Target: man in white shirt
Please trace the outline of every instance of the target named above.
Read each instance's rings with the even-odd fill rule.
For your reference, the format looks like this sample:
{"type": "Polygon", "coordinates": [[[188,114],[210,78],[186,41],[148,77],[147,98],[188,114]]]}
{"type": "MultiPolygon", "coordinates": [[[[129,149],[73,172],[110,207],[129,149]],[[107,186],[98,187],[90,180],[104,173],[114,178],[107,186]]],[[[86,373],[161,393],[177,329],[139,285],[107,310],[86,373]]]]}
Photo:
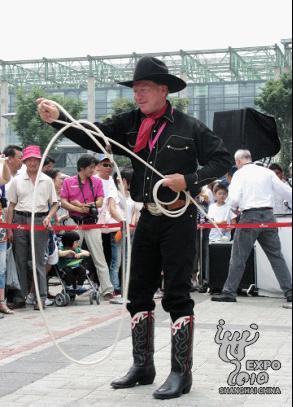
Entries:
{"type": "Polygon", "coordinates": [[[11,175],[10,181],[5,185],[6,196],[7,198],[8,192],[8,191],[12,182],[12,179],[20,174],[21,174],[25,173],[26,169],[25,165],[22,161],[22,155],[23,157],[22,149],[20,146],[14,145],[8,145],[3,151],[3,153],[7,159],[7,164],[9,168],[11,175]]]}
{"type": "MultiPolygon", "coordinates": [[[[30,224],[31,220],[34,188],[37,188],[35,208],[35,224],[49,228],[51,219],[55,214],[57,210],[57,197],[54,185],[52,179],[45,174],[41,173],[37,187],[35,183],[41,160],[41,152],[39,146],[29,146],[23,150],[22,161],[26,164],[27,170],[13,179],[8,192],[8,198],[10,203],[8,208],[7,223],[30,224]]],[[[20,281],[21,291],[21,298],[17,298],[17,307],[25,307],[25,297],[29,294],[28,279],[28,263],[30,251],[30,232],[19,229],[8,230],[8,236],[9,240],[13,240],[13,244],[15,259],[20,281]]],[[[48,238],[48,231],[35,231],[35,246],[36,266],[38,277],[40,296],[45,307],[45,301],[47,297],[47,285],[45,263],[45,255],[47,250],[48,238]]],[[[39,310],[37,304],[34,309],[39,310]]]]}
{"type": "MultiPolygon", "coordinates": [[[[229,189],[230,203],[233,210],[239,210],[241,213],[240,223],[272,223],[276,222],[273,212],[274,198],[275,194],[279,194],[285,200],[292,204],[292,197],[290,192],[284,183],[278,178],[274,172],[266,168],[258,166],[252,163],[251,154],[248,150],[238,150],[235,155],[235,159],[238,170],[234,175],[229,189]]],[[[247,260],[256,240],[258,241],[265,252],[272,266],[274,272],[282,290],[288,302],[292,302],[292,284],[290,272],[281,251],[281,245],[278,233],[278,229],[266,228],[254,229],[237,229],[234,236],[232,251],[228,276],[221,295],[212,297],[212,301],[223,302],[236,302],[237,291],[242,278],[247,260]]]]}
{"type": "MultiPolygon", "coordinates": [[[[10,171],[11,176],[9,182],[5,184],[5,188],[1,188],[0,194],[6,201],[7,206],[9,206],[8,193],[11,185],[14,178],[26,171],[26,165],[22,161],[22,157],[23,155],[21,146],[16,145],[9,145],[4,148],[3,153],[7,159],[7,164],[10,171]]],[[[11,305],[12,307],[17,308],[18,304],[23,307],[24,303],[21,294],[19,290],[13,289],[7,287],[6,290],[7,299],[7,303],[11,305]]]]}
{"type": "Polygon", "coordinates": [[[25,169],[25,166],[22,161],[22,156],[23,156],[21,147],[16,145],[8,145],[3,151],[3,153],[7,159],[7,163],[10,170],[12,176],[15,177],[20,171],[23,165],[25,169]]]}

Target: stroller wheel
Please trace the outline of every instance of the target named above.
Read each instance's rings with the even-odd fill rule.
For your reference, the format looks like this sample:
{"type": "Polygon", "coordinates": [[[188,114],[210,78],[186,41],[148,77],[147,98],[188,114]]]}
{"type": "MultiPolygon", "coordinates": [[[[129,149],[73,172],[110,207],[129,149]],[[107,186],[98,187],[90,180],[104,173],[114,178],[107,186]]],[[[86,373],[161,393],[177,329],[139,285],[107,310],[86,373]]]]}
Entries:
{"type": "Polygon", "coordinates": [[[96,292],[92,292],[91,294],[90,292],[90,304],[93,305],[94,301],[98,300],[97,299],[97,294],[96,292]]]}
{"type": "Polygon", "coordinates": [[[65,302],[66,300],[65,306],[68,306],[70,304],[71,300],[71,298],[69,294],[67,292],[65,295],[65,302]]]}
{"type": "Polygon", "coordinates": [[[56,306],[61,307],[67,305],[66,302],[67,302],[66,300],[66,296],[64,294],[60,293],[56,295],[55,302],[56,306]]]}
{"type": "Polygon", "coordinates": [[[76,295],[75,294],[71,294],[70,297],[70,302],[73,303],[75,301],[76,297],[76,295]]]}
{"type": "Polygon", "coordinates": [[[98,293],[96,293],[95,298],[97,305],[100,305],[100,294],[98,293]]]}

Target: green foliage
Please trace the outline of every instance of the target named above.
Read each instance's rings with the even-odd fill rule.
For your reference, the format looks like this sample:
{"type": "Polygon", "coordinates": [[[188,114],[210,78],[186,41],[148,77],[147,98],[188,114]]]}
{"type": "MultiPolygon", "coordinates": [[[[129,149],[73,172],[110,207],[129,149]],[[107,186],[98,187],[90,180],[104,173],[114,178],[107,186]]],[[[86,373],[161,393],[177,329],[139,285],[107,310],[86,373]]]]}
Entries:
{"type": "Polygon", "coordinates": [[[115,115],[116,115],[128,112],[132,110],[136,109],[136,105],[134,101],[127,98],[117,98],[112,104],[112,108],[115,115]]]}
{"type": "MultiPolygon", "coordinates": [[[[73,117],[78,119],[83,108],[82,102],[73,98],[48,95],[41,89],[35,89],[27,93],[22,89],[17,90],[16,103],[16,115],[12,122],[13,129],[14,129],[21,141],[23,147],[34,144],[40,146],[44,150],[53,136],[57,132],[52,127],[42,122],[42,121],[37,113],[36,99],[42,97],[48,98],[57,102],[65,108],[73,117]]],[[[55,144],[55,148],[61,140],[60,138],[55,144]]]]}
{"type": "Polygon", "coordinates": [[[292,135],[292,72],[283,74],[279,80],[274,80],[268,81],[263,89],[261,95],[256,100],[256,104],[261,110],[274,116],[277,123],[279,136],[282,144],[280,159],[281,163],[286,170],[292,158],[292,143],[291,139],[292,135]]]}
{"type": "Polygon", "coordinates": [[[169,100],[173,107],[182,112],[186,113],[188,108],[189,103],[189,99],[187,98],[174,97],[170,97],[169,100]]]}
{"type": "Polygon", "coordinates": [[[115,155],[115,160],[119,168],[130,167],[132,166],[131,162],[130,158],[129,158],[125,156],[121,156],[115,155]]]}

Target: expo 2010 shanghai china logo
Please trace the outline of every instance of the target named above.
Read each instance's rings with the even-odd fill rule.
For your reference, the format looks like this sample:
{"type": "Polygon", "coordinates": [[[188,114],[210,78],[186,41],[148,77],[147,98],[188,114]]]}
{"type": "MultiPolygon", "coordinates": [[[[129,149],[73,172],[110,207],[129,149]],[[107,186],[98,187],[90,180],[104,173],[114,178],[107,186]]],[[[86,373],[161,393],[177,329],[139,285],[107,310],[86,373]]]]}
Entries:
{"type": "Polygon", "coordinates": [[[219,388],[219,393],[223,395],[226,394],[258,394],[277,395],[282,393],[279,387],[269,387],[270,371],[279,371],[281,368],[281,362],[277,360],[247,360],[246,363],[243,362],[246,357],[247,349],[258,341],[260,337],[259,329],[258,325],[254,324],[249,325],[251,330],[244,330],[242,333],[238,331],[232,332],[225,329],[225,320],[220,320],[217,326],[217,331],[215,337],[216,344],[219,345],[219,357],[224,362],[233,365],[233,369],[229,375],[227,381],[228,386],[219,388]]]}

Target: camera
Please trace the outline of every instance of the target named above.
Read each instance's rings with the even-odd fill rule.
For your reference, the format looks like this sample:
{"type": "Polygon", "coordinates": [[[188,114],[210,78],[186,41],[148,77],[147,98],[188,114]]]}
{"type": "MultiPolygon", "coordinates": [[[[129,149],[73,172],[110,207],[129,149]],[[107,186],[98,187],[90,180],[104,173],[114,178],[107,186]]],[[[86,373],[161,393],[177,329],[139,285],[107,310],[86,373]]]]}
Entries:
{"type": "Polygon", "coordinates": [[[3,197],[1,197],[0,200],[0,206],[2,209],[7,208],[7,199],[3,197]]]}
{"type": "Polygon", "coordinates": [[[98,209],[95,204],[90,204],[89,207],[89,215],[95,219],[98,219],[99,215],[98,209]]]}

